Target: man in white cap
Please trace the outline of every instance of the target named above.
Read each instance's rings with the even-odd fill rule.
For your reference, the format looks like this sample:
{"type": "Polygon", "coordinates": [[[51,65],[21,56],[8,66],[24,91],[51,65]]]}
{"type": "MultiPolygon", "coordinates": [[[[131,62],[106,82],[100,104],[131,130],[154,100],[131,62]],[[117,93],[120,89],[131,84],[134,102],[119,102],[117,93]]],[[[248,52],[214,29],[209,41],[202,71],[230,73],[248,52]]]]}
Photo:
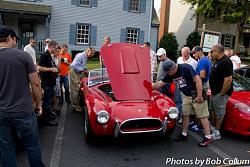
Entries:
{"type": "Polygon", "coordinates": [[[168,59],[167,57],[166,50],[163,48],[159,48],[157,51],[156,55],[160,61],[158,69],[157,77],[157,81],[158,81],[164,78],[164,72],[162,66],[162,62],[168,59]]]}

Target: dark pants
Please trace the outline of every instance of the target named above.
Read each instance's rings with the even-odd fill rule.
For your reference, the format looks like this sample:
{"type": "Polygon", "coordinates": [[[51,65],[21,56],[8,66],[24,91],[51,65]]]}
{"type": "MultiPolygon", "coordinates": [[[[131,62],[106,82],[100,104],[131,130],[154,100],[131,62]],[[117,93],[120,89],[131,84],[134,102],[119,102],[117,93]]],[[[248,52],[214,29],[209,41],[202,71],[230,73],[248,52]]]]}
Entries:
{"type": "Polygon", "coordinates": [[[0,116],[0,138],[1,158],[3,167],[16,167],[16,155],[15,150],[16,134],[15,135],[16,131],[18,135],[27,149],[28,156],[29,158],[29,162],[31,167],[45,167],[45,166],[42,161],[41,154],[41,150],[39,138],[39,131],[36,116],[34,111],[33,113],[23,118],[15,118],[7,117],[1,118],[0,116]]]}
{"type": "Polygon", "coordinates": [[[59,99],[59,103],[62,103],[64,101],[63,94],[62,86],[64,86],[65,92],[65,101],[69,101],[70,100],[69,89],[69,84],[68,75],[63,75],[65,76],[60,76],[60,83],[61,95],[59,99]]]}
{"type": "Polygon", "coordinates": [[[54,86],[43,86],[44,93],[42,106],[43,110],[43,114],[42,117],[44,121],[50,121],[51,119],[50,115],[52,102],[52,98],[54,97],[54,86]]]}

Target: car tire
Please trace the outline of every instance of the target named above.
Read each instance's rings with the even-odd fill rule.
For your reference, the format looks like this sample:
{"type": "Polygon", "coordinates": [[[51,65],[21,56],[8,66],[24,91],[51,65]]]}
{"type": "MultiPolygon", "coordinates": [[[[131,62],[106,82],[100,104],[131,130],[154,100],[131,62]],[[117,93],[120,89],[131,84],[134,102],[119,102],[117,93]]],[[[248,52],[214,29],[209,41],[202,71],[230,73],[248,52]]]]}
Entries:
{"type": "Polygon", "coordinates": [[[89,117],[86,105],[84,108],[85,108],[84,115],[84,136],[86,143],[90,144],[93,143],[94,139],[94,135],[90,124],[89,117]]]}
{"type": "Polygon", "coordinates": [[[86,106],[85,102],[85,98],[83,94],[83,92],[79,91],[79,103],[80,107],[85,107],[86,106]]]}

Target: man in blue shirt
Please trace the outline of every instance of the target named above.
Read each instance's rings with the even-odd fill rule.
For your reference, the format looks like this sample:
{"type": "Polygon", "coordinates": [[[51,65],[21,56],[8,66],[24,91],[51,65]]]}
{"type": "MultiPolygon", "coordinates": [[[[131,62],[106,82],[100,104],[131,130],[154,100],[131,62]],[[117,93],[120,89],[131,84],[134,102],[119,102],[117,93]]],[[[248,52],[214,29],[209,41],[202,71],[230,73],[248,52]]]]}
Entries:
{"type": "Polygon", "coordinates": [[[188,64],[175,64],[173,61],[169,60],[165,60],[163,63],[163,69],[166,73],[165,78],[161,81],[159,81],[154,84],[153,85],[153,89],[156,89],[161,87],[165,85],[165,83],[170,83],[172,80],[178,88],[184,93],[182,105],[183,115],[183,126],[182,133],[181,133],[173,140],[178,141],[183,141],[187,139],[187,133],[188,129],[190,112],[191,112],[193,108],[197,117],[200,120],[205,131],[205,135],[203,139],[199,144],[199,146],[204,147],[206,146],[212,141],[211,138],[208,119],[209,114],[208,109],[207,102],[202,96],[202,82],[200,78],[194,70],[192,66],[188,64]],[[195,97],[193,92],[197,92],[196,93],[195,97]]]}
{"type": "Polygon", "coordinates": [[[86,51],[77,54],[74,59],[70,66],[70,85],[71,97],[73,109],[73,111],[79,112],[83,110],[82,109],[79,104],[79,92],[80,86],[79,88],[80,82],[79,84],[81,75],[87,76],[88,72],[87,67],[87,60],[95,54],[95,49],[91,47],[90,47],[86,49],[86,51]]]}
{"type": "Polygon", "coordinates": [[[203,86],[205,86],[206,88],[207,85],[211,70],[211,61],[204,55],[203,50],[200,46],[196,46],[192,49],[192,53],[195,58],[199,60],[197,65],[196,70],[197,74],[199,75],[202,80],[203,86]]]}

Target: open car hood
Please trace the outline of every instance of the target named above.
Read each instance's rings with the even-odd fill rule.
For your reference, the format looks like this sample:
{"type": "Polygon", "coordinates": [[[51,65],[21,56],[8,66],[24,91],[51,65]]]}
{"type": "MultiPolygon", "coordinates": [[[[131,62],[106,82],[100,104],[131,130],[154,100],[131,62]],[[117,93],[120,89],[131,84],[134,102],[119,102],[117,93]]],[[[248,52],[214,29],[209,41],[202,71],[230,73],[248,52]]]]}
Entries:
{"type": "Polygon", "coordinates": [[[150,60],[149,49],[140,46],[140,45],[124,43],[112,43],[114,44],[105,45],[101,48],[100,53],[104,61],[110,80],[113,92],[117,100],[149,100],[151,96],[152,92],[151,76],[150,69],[150,60]]]}

